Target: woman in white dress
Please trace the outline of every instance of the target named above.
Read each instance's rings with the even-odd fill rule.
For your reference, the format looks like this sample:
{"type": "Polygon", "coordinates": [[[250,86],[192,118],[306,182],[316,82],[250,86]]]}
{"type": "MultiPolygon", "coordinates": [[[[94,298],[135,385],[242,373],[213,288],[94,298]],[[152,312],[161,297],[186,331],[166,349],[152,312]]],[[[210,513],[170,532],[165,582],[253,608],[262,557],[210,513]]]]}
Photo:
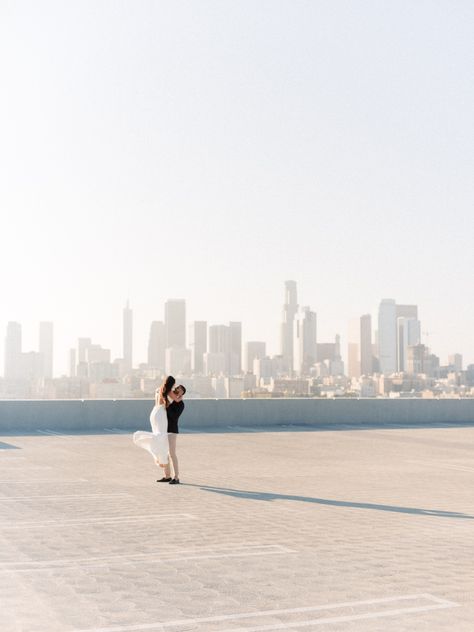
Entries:
{"type": "Polygon", "coordinates": [[[168,394],[169,396],[175,383],[175,378],[169,375],[155,392],[155,405],[150,414],[150,420],[152,432],[138,431],[133,434],[133,440],[135,444],[147,450],[153,457],[158,466],[164,468],[168,463],[168,452],[169,454],[167,408],[169,404],[168,394]]]}

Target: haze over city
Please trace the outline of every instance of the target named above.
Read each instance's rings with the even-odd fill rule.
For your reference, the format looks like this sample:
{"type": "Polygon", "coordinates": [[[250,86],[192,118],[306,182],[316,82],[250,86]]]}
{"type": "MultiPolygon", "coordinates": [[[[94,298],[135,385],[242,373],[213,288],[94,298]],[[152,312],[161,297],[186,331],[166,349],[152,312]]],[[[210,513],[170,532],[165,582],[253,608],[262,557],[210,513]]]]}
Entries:
{"type": "Polygon", "coordinates": [[[474,420],[474,0],[0,0],[0,632],[128,632],[144,630],[264,632],[287,629],[351,632],[473,632],[474,420]]]}
{"type": "Polygon", "coordinates": [[[206,320],[211,323],[243,322],[243,340],[266,340],[270,354],[278,353],[283,279],[298,279],[299,302],[318,313],[318,339],[329,340],[339,333],[345,346],[349,319],[376,312],[382,297],[418,305],[426,342],[445,362],[449,353],[462,353],[466,364],[474,362],[472,270],[474,266],[472,72],[474,7],[472,3],[308,2],[293,2],[229,2],[119,3],[109,2],[18,2],[1,5],[0,46],[4,95],[0,103],[1,233],[0,356],[8,320],[22,322],[24,349],[37,349],[38,321],[54,321],[56,373],[67,372],[67,351],[83,335],[121,355],[121,310],[128,297],[134,311],[134,363],[145,360],[150,321],[163,319],[163,304],[169,297],[186,298],[188,320],[206,320]]]}

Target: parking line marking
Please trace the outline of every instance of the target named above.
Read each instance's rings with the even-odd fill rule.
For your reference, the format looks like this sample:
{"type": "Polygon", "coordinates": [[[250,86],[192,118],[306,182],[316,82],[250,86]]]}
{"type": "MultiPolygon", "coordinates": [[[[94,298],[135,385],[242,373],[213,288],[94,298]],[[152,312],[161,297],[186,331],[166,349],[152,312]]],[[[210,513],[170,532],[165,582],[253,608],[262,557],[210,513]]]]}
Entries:
{"type": "Polygon", "coordinates": [[[42,571],[65,570],[77,567],[102,567],[117,563],[124,565],[142,563],[150,564],[200,560],[245,557],[280,554],[297,553],[293,549],[277,544],[272,545],[240,546],[214,547],[210,548],[207,553],[199,553],[195,550],[180,551],[185,555],[173,553],[146,553],[83,558],[74,558],[54,560],[13,562],[0,564],[0,574],[13,573],[28,573],[42,571]]]}
{"type": "MultiPolygon", "coordinates": [[[[27,466],[28,472],[35,470],[33,471],[44,470],[50,470],[54,467],[45,465],[41,466],[35,466],[29,465],[27,466]]],[[[5,470],[10,470],[10,465],[12,464],[2,463],[0,466],[0,471],[5,470]]],[[[23,469],[25,466],[24,462],[16,465],[20,465],[23,469]]]]}
{"type": "Polygon", "coordinates": [[[22,480],[8,479],[0,480],[0,483],[6,483],[23,484],[36,485],[44,483],[72,484],[74,483],[89,482],[88,479],[80,478],[76,479],[65,480],[51,479],[35,479],[34,481],[30,480],[22,480]]]}
{"type": "Polygon", "coordinates": [[[431,603],[424,606],[412,606],[383,611],[383,610],[355,615],[351,614],[343,616],[327,617],[302,621],[263,625],[242,628],[222,629],[218,632],[260,632],[321,625],[331,623],[355,621],[365,619],[370,619],[455,607],[461,605],[444,599],[425,593],[418,594],[368,600],[338,603],[288,609],[271,610],[256,612],[239,613],[231,615],[221,615],[191,619],[183,619],[157,622],[146,624],[124,625],[97,628],[77,629],[73,632],[127,632],[147,630],[158,628],[163,629],[168,627],[198,624],[227,622],[239,620],[270,616],[277,616],[306,613],[368,605],[380,605],[399,602],[425,599],[431,603]]]}
{"type": "Polygon", "coordinates": [[[474,468],[467,465],[446,463],[439,462],[435,462],[416,460],[409,460],[408,463],[415,463],[419,465],[423,465],[433,467],[437,469],[440,468],[457,470],[461,471],[474,472],[474,468]]]}
{"type": "Polygon", "coordinates": [[[125,497],[130,498],[131,495],[127,493],[120,493],[102,494],[85,494],[81,495],[77,494],[52,495],[32,496],[20,496],[5,498],[0,498],[0,502],[20,502],[23,500],[41,500],[45,499],[52,500],[57,500],[61,501],[65,499],[72,499],[95,498],[118,497],[125,497]]]}
{"type": "Polygon", "coordinates": [[[98,518],[82,518],[58,520],[34,521],[17,523],[14,525],[10,523],[0,523],[0,529],[16,529],[46,528],[57,527],[63,525],[84,525],[109,524],[114,525],[124,523],[128,523],[154,521],[174,520],[182,518],[196,520],[198,518],[192,514],[184,513],[176,513],[174,514],[159,514],[131,516],[122,516],[98,518]]]}

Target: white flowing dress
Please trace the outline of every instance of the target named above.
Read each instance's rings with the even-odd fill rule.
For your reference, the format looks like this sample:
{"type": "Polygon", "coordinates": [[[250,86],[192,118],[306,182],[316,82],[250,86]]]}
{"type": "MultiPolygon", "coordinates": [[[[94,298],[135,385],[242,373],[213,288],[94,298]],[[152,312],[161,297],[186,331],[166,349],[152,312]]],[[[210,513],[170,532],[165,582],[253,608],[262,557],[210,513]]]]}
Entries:
{"type": "Polygon", "coordinates": [[[150,414],[150,420],[152,432],[142,431],[138,431],[133,434],[133,440],[135,444],[147,450],[153,457],[155,461],[162,465],[167,465],[169,448],[167,428],[168,428],[168,423],[166,409],[165,405],[155,405],[150,414]]]}

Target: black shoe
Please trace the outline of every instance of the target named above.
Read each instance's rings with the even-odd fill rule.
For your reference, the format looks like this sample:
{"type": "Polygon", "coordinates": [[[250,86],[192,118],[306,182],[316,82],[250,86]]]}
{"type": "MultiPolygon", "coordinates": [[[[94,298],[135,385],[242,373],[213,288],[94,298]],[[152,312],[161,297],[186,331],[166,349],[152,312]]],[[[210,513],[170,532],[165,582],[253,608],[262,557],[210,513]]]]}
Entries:
{"type": "Polygon", "coordinates": [[[170,483],[172,479],[171,478],[167,478],[163,477],[162,479],[157,479],[156,483],[157,482],[170,483]]]}
{"type": "Polygon", "coordinates": [[[180,484],[180,483],[179,479],[175,478],[169,481],[170,486],[171,485],[178,484],[180,484]]]}

